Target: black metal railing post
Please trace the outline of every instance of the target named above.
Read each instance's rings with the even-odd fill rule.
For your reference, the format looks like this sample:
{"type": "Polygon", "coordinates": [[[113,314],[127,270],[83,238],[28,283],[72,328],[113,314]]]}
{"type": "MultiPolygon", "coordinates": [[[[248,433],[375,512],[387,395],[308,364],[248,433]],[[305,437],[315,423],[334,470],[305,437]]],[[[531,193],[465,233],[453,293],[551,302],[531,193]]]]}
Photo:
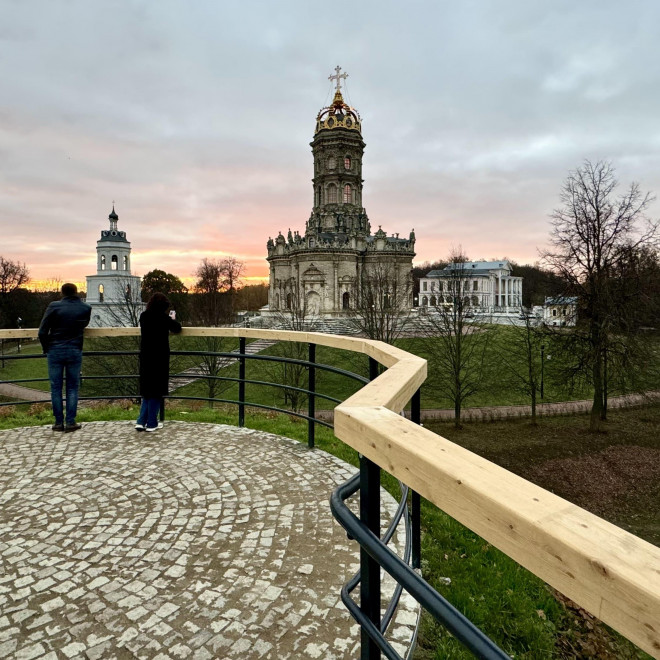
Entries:
{"type": "Polygon", "coordinates": [[[315,367],[316,355],[316,345],[313,343],[309,343],[308,348],[309,349],[308,356],[309,365],[308,370],[308,430],[308,448],[314,448],[315,444],[315,387],[316,379],[315,375],[316,371],[315,367]]]}
{"type": "Polygon", "coordinates": [[[164,422],[165,418],[165,401],[164,397],[161,397],[160,402],[159,414],[159,418],[160,422],[164,422]]]}
{"type": "Polygon", "coordinates": [[[376,359],[369,357],[369,380],[374,380],[379,374],[379,364],[376,359]]]}
{"type": "MultiPolygon", "coordinates": [[[[360,521],[380,539],[380,467],[360,454],[360,521]]],[[[363,612],[378,629],[380,625],[380,606],[381,600],[380,565],[361,547],[360,554],[360,607],[363,612]]],[[[379,648],[363,627],[361,633],[361,660],[379,660],[381,656],[379,648]]],[[[376,359],[369,357],[369,379],[374,380],[379,374],[379,365],[376,359]]]]}
{"type": "Polygon", "coordinates": [[[243,336],[239,340],[239,351],[240,355],[239,360],[239,385],[238,383],[239,391],[239,416],[238,423],[239,427],[244,427],[245,423],[245,368],[246,362],[245,358],[246,340],[243,336]]]}
{"type": "MultiPolygon", "coordinates": [[[[412,491],[411,498],[412,556],[412,565],[413,569],[421,569],[421,501],[419,493],[412,491]]],[[[416,424],[421,424],[421,388],[418,388],[411,400],[411,421],[416,424]]]]}
{"type": "MultiPolygon", "coordinates": [[[[380,467],[362,455],[360,459],[360,520],[373,534],[380,538],[380,467]]],[[[361,548],[360,553],[360,608],[376,628],[380,628],[380,610],[381,600],[380,567],[379,563],[369,555],[365,549],[361,548]]],[[[364,628],[361,630],[361,660],[379,660],[381,656],[378,645],[373,641],[364,628]]]]}

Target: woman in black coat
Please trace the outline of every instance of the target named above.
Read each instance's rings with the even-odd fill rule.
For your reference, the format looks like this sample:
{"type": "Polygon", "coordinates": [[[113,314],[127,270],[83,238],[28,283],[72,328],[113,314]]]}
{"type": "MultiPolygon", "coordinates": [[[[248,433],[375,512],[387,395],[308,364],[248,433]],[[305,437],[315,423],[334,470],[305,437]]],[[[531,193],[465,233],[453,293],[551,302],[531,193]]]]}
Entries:
{"type": "Polygon", "coordinates": [[[179,333],[182,325],[168,315],[169,301],[163,293],[155,293],[148,302],[146,309],[141,315],[139,321],[141,329],[141,342],[139,360],[139,382],[142,401],[140,413],[135,426],[136,430],[152,432],[158,429],[158,415],[162,398],[168,393],[170,344],[169,343],[169,332],[179,333]]]}

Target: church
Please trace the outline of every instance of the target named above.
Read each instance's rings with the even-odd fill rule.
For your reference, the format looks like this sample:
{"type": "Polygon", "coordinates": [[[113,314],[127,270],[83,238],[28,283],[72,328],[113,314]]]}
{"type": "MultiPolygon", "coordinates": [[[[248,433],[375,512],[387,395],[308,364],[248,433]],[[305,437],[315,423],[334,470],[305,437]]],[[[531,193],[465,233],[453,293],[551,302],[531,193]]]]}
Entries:
{"type": "Polygon", "coordinates": [[[136,326],[144,306],[141,300],[141,278],[131,274],[131,245],[126,236],[125,232],[118,229],[118,217],[113,206],[112,211],[108,216],[109,228],[101,231],[101,236],[97,243],[97,274],[86,276],[87,286],[86,302],[92,306],[90,326],[103,327],[136,326]]]}
{"type": "Polygon", "coordinates": [[[349,75],[336,66],[336,73],[328,78],[336,84],[333,103],[319,112],[311,145],[313,157],[313,207],[303,234],[289,229],[286,237],[280,232],[275,239],[269,238],[267,247],[270,277],[268,310],[261,310],[267,316],[297,312],[309,317],[338,318],[353,316],[363,302],[365,289],[378,278],[381,285],[406,292],[397,304],[412,307],[412,264],[415,242],[414,229],[406,239],[397,234],[389,236],[380,228],[372,235],[370,222],[363,204],[362,162],[365,145],[361,132],[361,118],[357,111],[345,103],[341,89],[342,81],[349,75]]]}

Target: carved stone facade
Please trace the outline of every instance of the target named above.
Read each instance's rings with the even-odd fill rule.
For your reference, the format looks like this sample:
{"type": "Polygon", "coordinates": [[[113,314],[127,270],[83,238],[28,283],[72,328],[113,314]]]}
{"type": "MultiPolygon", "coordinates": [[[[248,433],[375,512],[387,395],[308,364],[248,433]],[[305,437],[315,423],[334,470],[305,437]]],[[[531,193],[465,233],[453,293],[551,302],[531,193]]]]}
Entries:
{"type": "MultiPolygon", "coordinates": [[[[337,87],[332,104],[318,113],[314,137],[311,143],[314,165],[313,190],[314,199],[312,211],[303,235],[289,229],[287,237],[280,232],[275,239],[269,238],[267,244],[270,279],[268,314],[280,313],[297,308],[311,316],[332,317],[351,316],[360,303],[360,295],[374,267],[386,267],[399,282],[411,291],[412,269],[415,240],[414,230],[406,239],[397,235],[388,236],[381,228],[372,235],[370,222],[362,202],[363,183],[362,174],[362,161],[365,144],[361,134],[361,119],[356,110],[344,103],[339,83],[344,74],[330,77],[337,80],[337,87]]],[[[412,306],[412,293],[406,297],[406,306],[412,306]]]]}

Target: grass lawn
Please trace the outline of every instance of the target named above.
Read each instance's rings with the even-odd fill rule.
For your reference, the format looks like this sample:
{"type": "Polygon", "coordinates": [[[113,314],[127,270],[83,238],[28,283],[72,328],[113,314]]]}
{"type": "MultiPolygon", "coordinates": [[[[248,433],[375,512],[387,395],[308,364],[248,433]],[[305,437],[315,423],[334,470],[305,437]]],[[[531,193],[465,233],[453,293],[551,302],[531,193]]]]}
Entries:
{"type": "MultiPolygon", "coordinates": [[[[510,349],[512,333],[517,330],[504,326],[494,326],[494,335],[490,348],[490,356],[483,369],[482,389],[466,402],[465,407],[529,404],[529,399],[517,387],[515,381],[502,366],[501,356],[510,349]]],[[[546,347],[544,402],[556,402],[592,398],[592,389],[584,384],[570,388],[561,376],[559,362],[548,343],[546,347]]],[[[349,352],[317,345],[317,362],[368,376],[368,357],[349,352]]],[[[343,400],[359,389],[360,383],[343,376],[317,369],[317,392],[343,400]]],[[[129,373],[137,370],[137,358],[90,358],[83,361],[83,374],[129,373]]],[[[0,379],[8,380],[22,378],[46,377],[47,373],[45,360],[7,361],[4,369],[0,369],[0,379]]],[[[222,339],[212,346],[204,339],[172,336],[170,342],[172,350],[203,350],[207,348],[222,352],[229,352],[238,348],[238,340],[231,338],[222,339]]],[[[288,408],[285,404],[283,390],[273,387],[246,384],[246,400],[265,405],[288,408]]],[[[434,363],[429,361],[429,377],[422,388],[422,408],[453,409],[452,401],[442,395],[434,381],[434,363]]],[[[264,381],[283,381],[283,366],[259,360],[246,360],[247,379],[264,381]]],[[[136,350],[138,345],[135,338],[86,340],[85,350],[136,350]]],[[[658,388],[658,379],[654,375],[660,356],[660,351],[656,350],[649,359],[647,369],[636,372],[638,386],[650,389],[658,388]]],[[[428,359],[425,338],[403,338],[396,342],[400,348],[428,359]]],[[[172,356],[170,373],[174,374],[200,364],[201,358],[193,356],[172,356]]],[[[210,396],[206,381],[201,380],[178,389],[178,394],[185,396],[210,396]]],[[[217,386],[215,398],[234,400],[238,398],[238,386],[229,382],[220,381],[217,386]]],[[[290,345],[281,342],[266,350],[261,354],[293,356],[290,345]]],[[[81,395],[100,394],[98,382],[83,380],[81,395]]],[[[125,393],[137,392],[137,381],[113,381],[125,393]]],[[[222,370],[219,375],[231,378],[238,377],[238,366],[234,364],[222,370]]],[[[317,409],[332,409],[335,403],[319,397],[316,403],[317,409]]],[[[305,372],[299,379],[290,382],[306,389],[307,377],[305,372]]],[[[24,384],[43,390],[48,390],[48,383],[24,384]]],[[[307,348],[304,344],[299,355],[302,359],[307,359],[307,348]]],[[[39,354],[38,343],[25,348],[39,354]]],[[[299,407],[306,408],[304,399],[299,407]]],[[[612,389],[611,395],[621,393],[612,389]]]]}
{"type": "MultiPolygon", "coordinates": [[[[33,379],[48,378],[47,362],[42,352],[41,345],[37,342],[24,343],[20,354],[14,350],[8,355],[15,356],[35,355],[35,359],[5,359],[3,368],[1,359],[0,361],[0,380],[33,379]]],[[[48,380],[44,382],[26,382],[17,384],[27,387],[44,391],[50,391],[48,380]]]]}
{"type": "MultiPolygon", "coordinates": [[[[427,502],[422,503],[424,577],[513,657],[530,659],[592,657],[605,658],[645,658],[649,657],[585,613],[556,595],[551,588],[479,537],[427,502]],[[451,578],[450,586],[440,578],[451,578]]],[[[612,413],[606,434],[591,437],[586,431],[589,422],[586,416],[547,418],[535,429],[525,419],[487,424],[466,424],[462,431],[455,431],[450,424],[433,424],[433,430],[546,487],[563,483],[561,478],[550,484],[551,473],[542,469],[550,460],[581,459],[622,448],[660,451],[656,430],[660,421],[660,407],[612,413]]],[[[597,513],[657,543],[652,525],[647,524],[658,510],[658,479],[653,483],[647,478],[645,489],[639,492],[632,488],[625,509],[620,508],[618,499],[597,513]]],[[[418,660],[472,657],[426,615],[414,657],[418,660]]],[[[204,403],[168,403],[168,419],[236,424],[235,407],[208,408],[204,403]]],[[[247,413],[246,425],[306,442],[307,423],[287,416],[268,413],[247,413]]],[[[52,423],[49,406],[38,404],[14,409],[0,408],[0,429],[52,423]]],[[[114,406],[94,405],[80,410],[79,421],[136,419],[137,407],[127,402],[114,406]]],[[[317,427],[317,447],[357,466],[357,453],[335,438],[331,431],[317,427]]],[[[398,484],[388,475],[384,475],[383,484],[391,493],[398,493],[398,484]]],[[[587,508],[586,502],[597,503],[597,498],[571,498],[587,508]]],[[[629,474],[629,484],[635,482],[634,475],[629,474]]],[[[568,462],[578,471],[579,465],[568,462]]]]}

